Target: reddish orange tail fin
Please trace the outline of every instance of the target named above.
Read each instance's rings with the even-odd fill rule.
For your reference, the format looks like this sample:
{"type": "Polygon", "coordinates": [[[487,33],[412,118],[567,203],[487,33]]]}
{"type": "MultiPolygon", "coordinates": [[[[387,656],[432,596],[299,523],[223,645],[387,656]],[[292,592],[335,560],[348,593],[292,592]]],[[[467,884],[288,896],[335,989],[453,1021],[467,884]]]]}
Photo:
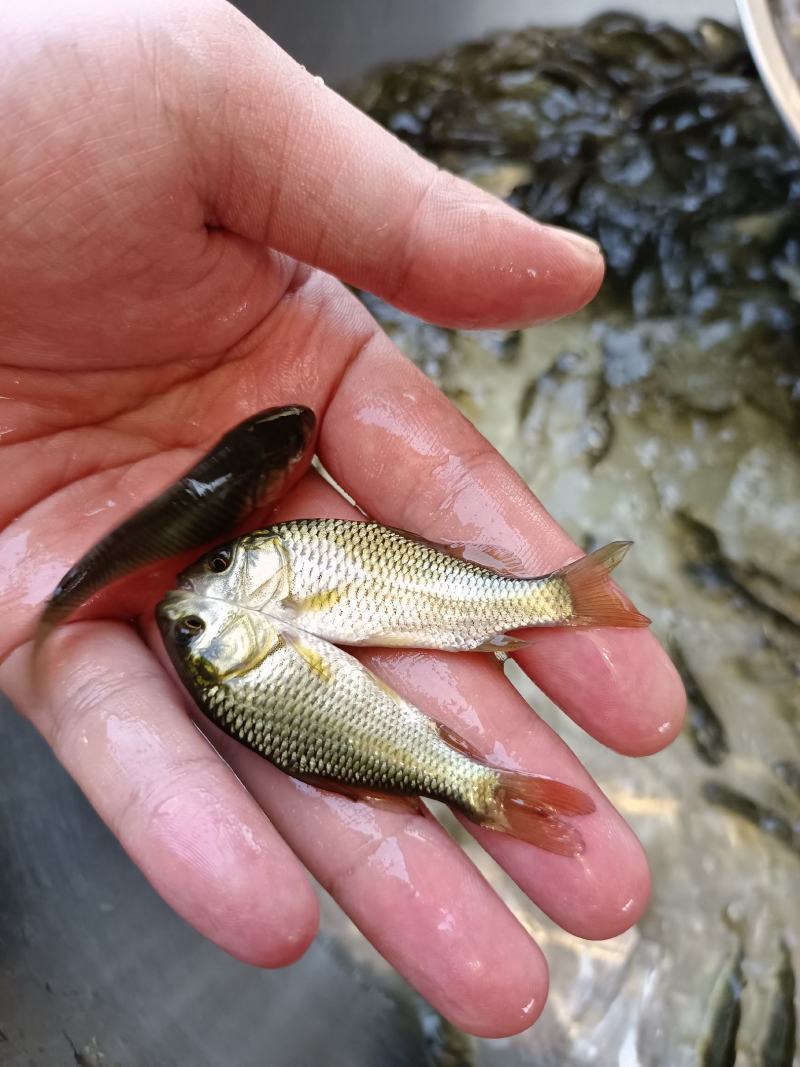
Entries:
{"type": "Polygon", "coordinates": [[[628,598],[613,585],[609,576],[611,571],[622,561],[633,542],[617,540],[560,569],[555,574],[567,583],[572,600],[573,612],[565,624],[579,626],[643,627],[649,625],[652,620],[637,611],[628,598]]]}
{"type": "Polygon", "coordinates": [[[561,782],[538,776],[501,770],[501,778],[496,792],[494,809],[483,825],[504,832],[550,852],[572,856],[580,854],[585,848],[581,833],[557,815],[584,815],[596,810],[591,798],[580,790],[561,782]]]}

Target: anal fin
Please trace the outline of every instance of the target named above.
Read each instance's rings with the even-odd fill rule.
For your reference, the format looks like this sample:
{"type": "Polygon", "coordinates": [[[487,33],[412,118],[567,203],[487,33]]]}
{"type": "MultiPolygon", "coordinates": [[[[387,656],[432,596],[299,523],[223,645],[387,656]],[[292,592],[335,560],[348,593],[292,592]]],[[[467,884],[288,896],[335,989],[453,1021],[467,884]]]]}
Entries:
{"type": "Polygon", "coordinates": [[[520,558],[509,551],[490,545],[478,543],[464,544],[461,558],[491,569],[496,573],[507,577],[518,578],[525,574],[525,568],[520,558]]]}
{"type": "Polygon", "coordinates": [[[431,720],[441,740],[448,746],[475,761],[484,764],[486,761],[485,756],[481,753],[465,739],[459,734],[446,725],[436,720],[431,720]]]}
{"type": "Polygon", "coordinates": [[[426,810],[419,796],[406,796],[382,793],[368,787],[361,787],[348,783],[339,782],[314,774],[299,774],[294,776],[309,785],[324,791],[338,794],[355,801],[368,803],[377,809],[405,814],[425,815],[426,810]]]}

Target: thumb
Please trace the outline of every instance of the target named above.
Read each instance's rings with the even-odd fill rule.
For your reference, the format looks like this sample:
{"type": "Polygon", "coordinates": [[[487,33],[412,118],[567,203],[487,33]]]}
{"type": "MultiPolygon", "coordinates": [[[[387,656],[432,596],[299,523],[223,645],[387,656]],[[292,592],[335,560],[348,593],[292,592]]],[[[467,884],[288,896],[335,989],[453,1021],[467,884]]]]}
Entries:
{"type": "Polygon", "coordinates": [[[210,3],[200,39],[194,10],[191,49],[187,49],[196,89],[193,105],[178,101],[186,120],[191,119],[201,194],[209,219],[230,230],[320,268],[420,316],[444,325],[465,327],[518,326],[575,311],[594,296],[603,276],[603,259],[595,243],[564,230],[534,222],[497,199],[427,162],[311,75],[229,4],[210,3]]]}

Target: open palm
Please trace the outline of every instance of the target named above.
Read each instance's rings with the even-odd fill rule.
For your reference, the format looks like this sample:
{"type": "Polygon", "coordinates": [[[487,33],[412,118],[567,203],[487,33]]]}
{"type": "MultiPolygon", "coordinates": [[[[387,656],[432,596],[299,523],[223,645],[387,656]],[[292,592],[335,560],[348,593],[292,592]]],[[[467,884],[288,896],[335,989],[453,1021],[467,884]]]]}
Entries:
{"type": "MultiPolygon", "coordinates": [[[[270,967],[295,961],[314,936],[319,912],[305,865],[400,972],[455,1024],[484,1036],[515,1033],[536,1019],[547,993],[546,963],[530,937],[435,820],[375,809],[299,784],[202,723],[215,747],[197,729],[159,651],[151,607],[175,566],[99,599],[87,617],[56,632],[32,676],[29,645],[40,606],[61,576],[86,548],[182,472],[230,426],[263,407],[296,401],[313,407],[321,423],[318,453],[337,481],[376,519],[438,539],[492,543],[519,556],[529,574],[547,571],[575,554],[574,546],[497,454],[388,340],[337,277],[445,326],[518,326],[573,310],[592,297],[602,277],[602,258],[589,243],[535,223],[420,159],[315,80],[223,1],[87,3],[34,3],[0,17],[0,451],[3,473],[0,596],[5,622],[0,650],[0,685],[38,728],[159,893],[195,927],[239,958],[270,967]]],[[[518,696],[490,656],[375,651],[369,660],[393,686],[497,761],[571,782],[593,794],[598,810],[580,823],[588,848],[578,859],[550,855],[488,831],[472,832],[540,907],[568,930],[590,938],[612,936],[636,921],[647,900],[649,876],[638,842],[574,757],[518,696]]],[[[627,754],[649,753],[665,745],[680,727],[684,699],[675,673],[649,632],[547,632],[517,660],[547,693],[599,740],[627,754]]],[[[353,510],[318,477],[308,474],[282,506],[280,516],[350,514],[353,510]]]]}

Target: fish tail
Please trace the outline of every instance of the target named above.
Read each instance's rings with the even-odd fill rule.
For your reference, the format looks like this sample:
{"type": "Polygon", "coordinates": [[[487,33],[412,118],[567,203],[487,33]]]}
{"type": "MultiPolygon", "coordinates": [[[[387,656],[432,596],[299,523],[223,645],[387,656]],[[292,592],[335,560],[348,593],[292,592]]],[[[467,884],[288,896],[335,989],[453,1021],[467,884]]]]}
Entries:
{"type": "Polygon", "coordinates": [[[114,581],[119,569],[107,563],[102,541],[69,570],[59,583],[47,603],[38,622],[34,638],[33,652],[35,658],[50,635],[56,627],[67,621],[76,610],[106,582],[114,581]]]}
{"type": "Polygon", "coordinates": [[[584,852],[584,842],[580,832],[558,815],[584,815],[595,811],[595,803],[586,793],[568,784],[544,777],[517,772],[501,770],[489,811],[480,823],[486,827],[506,833],[552,853],[574,856],[584,852]]]}
{"type": "Polygon", "coordinates": [[[565,621],[565,625],[584,626],[640,627],[648,626],[651,620],[637,610],[626,596],[614,586],[610,578],[610,573],[622,560],[632,545],[631,541],[615,541],[556,571],[553,576],[567,583],[573,611],[565,621]]]}
{"type": "Polygon", "coordinates": [[[42,647],[46,642],[56,625],[56,621],[50,617],[46,618],[42,617],[38,623],[34,635],[32,649],[32,660],[36,660],[42,647]]]}

